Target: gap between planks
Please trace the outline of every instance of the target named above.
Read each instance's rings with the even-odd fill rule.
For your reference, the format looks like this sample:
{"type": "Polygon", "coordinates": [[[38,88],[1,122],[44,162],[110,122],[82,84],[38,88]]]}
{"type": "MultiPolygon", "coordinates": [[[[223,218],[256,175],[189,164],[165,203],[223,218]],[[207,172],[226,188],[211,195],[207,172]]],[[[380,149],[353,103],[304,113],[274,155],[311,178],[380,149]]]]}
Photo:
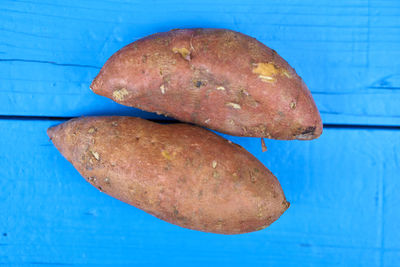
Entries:
{"type": "MultiPolygon", "coordinates": [[[[396,125],[375,125],[353,124],[340,124],[324,123],[323,126],[324,128],[337,129],[371,129],[394,130],[400,130],[400,126],[396,125]]],[[[23,116],[17,115],[0,115],[0,120],[47,120],[64,121],[75,118],[77,117],[72,117],[50,116],[31,116],[27,115],[23,116]]],[[[180,121],[172,119],[167,119],[162,120],[158,119],[146,119],[154,122],[163,123],[176,123],[180,121]]],[[[106,116],[111,116],[110,114],[106,116]]]]}

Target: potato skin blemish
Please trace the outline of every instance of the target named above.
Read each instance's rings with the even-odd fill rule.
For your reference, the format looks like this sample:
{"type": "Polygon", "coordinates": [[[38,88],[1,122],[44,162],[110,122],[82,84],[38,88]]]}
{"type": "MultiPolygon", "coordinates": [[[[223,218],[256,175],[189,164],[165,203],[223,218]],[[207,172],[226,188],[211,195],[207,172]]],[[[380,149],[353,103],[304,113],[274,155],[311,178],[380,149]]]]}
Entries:
{"type": "Polygon", "coordinates": [[[241,109],[241,106],[239,104],[230,102],[225,104],[227,105],[226,106],[232,107],[234,109],[241,109]]]}
{"type": "Polygon", "coordinates": [[[260,75],[258,76],[262,81],[267,82],[275,82],[276,80],[276,76],[279,75],[284,76],[290,79],[292,78],[289,72],[286,70],[276,66],[274,63],[268,62],[270,63],[255,63],[252,72],[260,75]]]}
{"type": "Polygon", "coordinates": [[[126,88],[122,88],[113,92],[113,98],[117,101],[124,101],[125,98],[129,93],[126,88]]]}
{"type": "Polygon", "coordinates": [[[182,58],[188,61],[190,61],[191,57],[190,59],[190,51],[186,48],[185,47],[179,48],[175,47],[172,49],[173,53],[177,54],[177,53],[181,55],[182,58]]]}

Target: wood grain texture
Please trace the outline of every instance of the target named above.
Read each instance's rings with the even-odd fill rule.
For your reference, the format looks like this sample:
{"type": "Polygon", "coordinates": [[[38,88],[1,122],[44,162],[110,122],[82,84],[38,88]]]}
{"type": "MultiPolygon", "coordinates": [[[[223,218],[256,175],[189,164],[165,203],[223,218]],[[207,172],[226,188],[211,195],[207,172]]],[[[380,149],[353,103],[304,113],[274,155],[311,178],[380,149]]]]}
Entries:
{"type": "Polygon", "coordinates": [[[255,233],[236,236],[224,236],[193,231],[166,223],[100,192],[85,181],[72,166],[65,160],[47,138],[46,129],[59,121],[35,120],[0,120],[0,145],[2,149],[0,163],[0,264],[13,266],[28,265],[39,265],[125,264],[174,266],[188,264],[196,266],[212,265],[231,266],[299,266],[299,262],[304,266],[399,266],[400,238],[398,228],[400,217],[397,206],[400,201],[398,172],[400,168],[399,147],[400,130],[326,129],[321,138],[311,142],[267,140],[268,152],[261,153],[260,139],[227,137],[243,146],[261,160],[279,178],[287,198],[293,204],[285,214],[268,229],[255,233]]]}
{"type": "Polygon", "coordinates": [[[312,92],[325,123],[392,125],[400,125],[400,60],[400,23],[398,19],[400,12],[400,2],[396,0],[380,1],[375,0],[321,1],[317,5],[311,0],[293,0],[283,4],[279,0],[259,1],[180,1],[91,1],[31,0],[21,1],[3,0],[0,4],[0,93],[0,115],[74,116],[94,114],[128,114],[155,118],[155,115],[124,107],[91,93],[88,86],[108,57],[125,45],[149,34],[174,28],[201,27],[229,28],[252,36],[274,49],[291,64],[305,81],[312,92]]]}
{"type": "MultiPolygon", "coordinates": [[[[239,236],[222,236],[191,231],[161,221],[137,209],[103,194],[85,182],[74,168],[59,154],[46,135],[46,129],[60,121],[7,119],[0,122],[0,265],[8,266],[128,264],[132,265],[191,266],[217,265],[226,266],[400,266],[399,195],[400,181],[399,130],[341,129],[326,128],[320,139],[310,142],[265,141],[269,151],[262,153],[259,139],[228,137],[246,148],[264,163],[278,178],[292,207],[267,230],[239,236]]],[[[229,28],[252,36],[274,49],[293,66],[311,90],[325,123],[383,125],[400,125],[400,0],[355,0],[323,1],[299,0],[202,1],[74,0],[1,0],[0,5],[0,115],[45,116],[115,115],[122,114],[153,118],[158,116],[120,105],[90,92],[89,85],[107,59],[124,45],[150,34],[175,28],[202,27],[229,28]]]]}

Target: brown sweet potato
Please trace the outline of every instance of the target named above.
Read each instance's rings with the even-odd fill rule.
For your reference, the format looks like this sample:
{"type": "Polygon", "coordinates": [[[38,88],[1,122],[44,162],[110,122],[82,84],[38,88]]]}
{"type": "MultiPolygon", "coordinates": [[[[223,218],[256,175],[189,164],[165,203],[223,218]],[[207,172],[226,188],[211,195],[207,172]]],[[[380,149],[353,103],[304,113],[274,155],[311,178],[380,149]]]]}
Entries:
{"type": "Polygon", "coordinates": [[[155,34],[139,40],[125,47],[113,55],[106,63],[91,85],[91,89],[97,94],[108,97],[119,103],[170,116],[182,121],[198,124],[230,135],[262,137],[287,140],[296,139],[307,140],[317,138],[322,132],[322,124],[320,116],[309,90],[293,68],[275,52],[255,39],[240,33],[229,30],[217,29],[184,29],[155,34]]]}
{"type": "Polygon", "coordinates": [[[186,124],[174,124],[164,125],[133,117],[87,117],[72,120],[48,129],[48,134],[56,147],[93,186],[114,197],[139,208],[161,219],[180,226],[197,230],[225,234],[237,234],[263,229],[276,220],[289,206],[278,180],[265,166],[243,148],[211,132],[199,127],[186,124]]]}

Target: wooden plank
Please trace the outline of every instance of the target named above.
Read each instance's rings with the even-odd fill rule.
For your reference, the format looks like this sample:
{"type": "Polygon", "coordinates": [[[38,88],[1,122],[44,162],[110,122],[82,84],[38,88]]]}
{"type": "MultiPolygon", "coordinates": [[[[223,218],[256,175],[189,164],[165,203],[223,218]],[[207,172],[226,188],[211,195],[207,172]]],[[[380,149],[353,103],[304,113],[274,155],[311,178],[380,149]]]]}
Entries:
{"type": "Polygon", "coordinates": [[[242,145],[262,161],[279,179],[291,206],[287,212],[269,228],[255,233],[233,236],[215,235],[188,230],[166,223],[100,192],[85,181],[72,166],[59,153],[51,143],[45,133],[47,128],[59,121],[37,120],[0,120],[0,146],[2,150],[0,158],[0,264],[11,265],[99,264],[178,265],[291,266],[399,266],[400,242],[398,227],[399,215],[397,206],[400,201],[398,172],[400,168],[399,153],[400,130],[326,129],[320,139],[308,142],[266,140],[268,151],[262,154],[260,139],[228,137],[233,141],[242,145]]]}
{"type": "Polygon", "coordinates": [[[66,2],[59,0],[19,1],[3,0],[0,4],[0,93],[0,115],[73,116],[96,114],[130,114],[153,118],[157,116],[123,107],[90,92],[88,86],[108,57],[124,45],[154,32],[186,27],[216,27],[233,29],[253,36],[279,52],[301,75],[312,91],[325,123],[354,124],[400,125],[400,60],[400,23],[398,19],[400,12],[400,1],[394,0],[383,1],[371,0],[332,1],[324,0],[316,3],[311,0],[294,0],[284,4],[279,0],[259,1],[213,1],[209,0],[195,1],[116,1],[112,0],[102,1],[75,0],[66,2]]]}
{"type": "Polygon", "coordinates": [[[389,267],[395,267],[399,265],[400,253],[396,251],[389,251],[384,254],[384,266],[389,267]]]}

